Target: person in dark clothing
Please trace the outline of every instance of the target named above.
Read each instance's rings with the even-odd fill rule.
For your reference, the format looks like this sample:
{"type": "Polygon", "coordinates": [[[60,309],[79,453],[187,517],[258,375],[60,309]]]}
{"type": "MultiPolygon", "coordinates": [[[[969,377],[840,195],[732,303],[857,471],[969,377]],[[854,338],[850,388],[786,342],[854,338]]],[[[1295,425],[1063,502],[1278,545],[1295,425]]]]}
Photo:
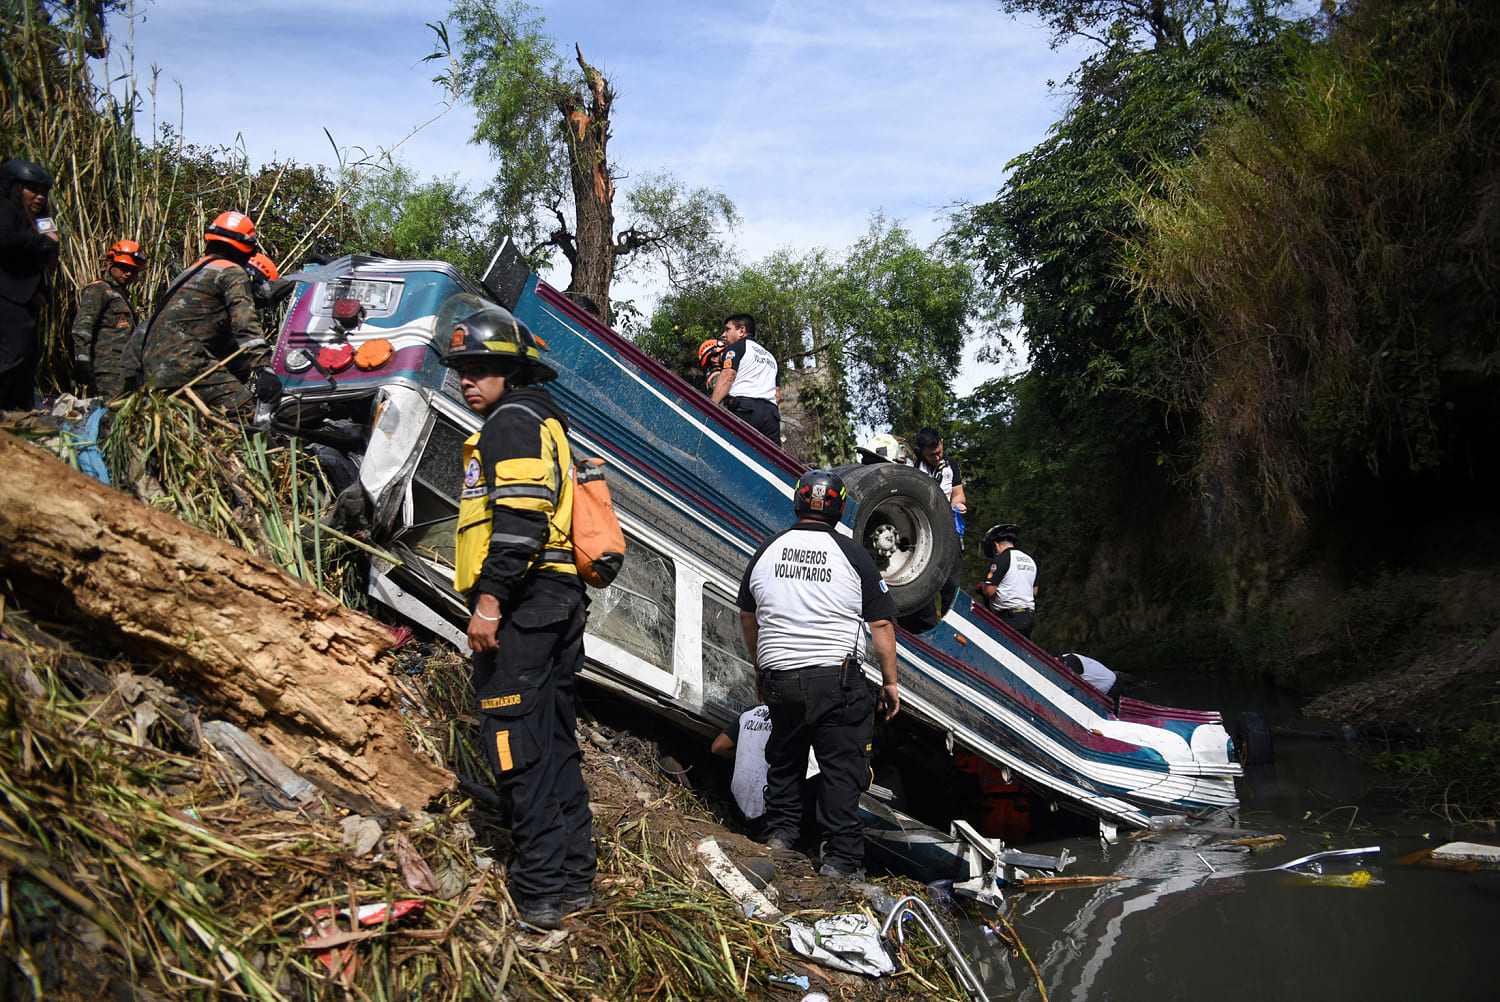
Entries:
{"type": "Polygon", "coordinates": [[[128,290],[148,261],[138,242],[122,238],[111,247],[105,275],[83,288],[72,328],[74,382],[82,388],[94,387],[101,396],[111,400],[133,389],[133,367],[127,360],[131,338],[138,319],[128,290]]]}
{"type": "Polygon", "coordinates": [[[245,268],[259,245],[254,221],[240,212],[222,212],[204,233],[207,254],[175,280],[145,333],[141,356],[147,387],[171,392],[190,384],[193,393],[209,405],[225,411],[246,414],[254,407],[254,397],[246,382],[253,371],[268,362],[272,352],[259,324],[251,277],[245,268]]]}
{"type": "Polygon", "coordinates": [[[831,471],[814,470],[800,477],[793,496],[798,522],[762,543],[743,575],[738,600],[746,645],[753,655],[773,727],[765,749],[768,766],[765,795],[766,845],[774,849],[791,848],[801,836],[800,787],[810,748],[815,752],[822,776],[815,814],[823,838],[822,875],[846,880],[862,872],[864,841],[858,810],[858,796],[870,786],[874,717],[878,709],[888,721],[899,711],[893,601],[869,553],[836,531],[848,495],[842,479],[831,471]],[[865,624],[869,629],[883,683],[876,695],[864,676],[862,655],[865,624]]]}
{"type": "Polygon", "coordinates": [[[38,323],[40,311],[50,291],[50,272],[56,267],[59,237],[46,215],[47,199],[53,184],[52,176],[38,164],[13,158],[0,163],[0,410],[32,410],[35,398],[35,376],[41,357],[38,323]]]}
{"type": "Polygon", "coordinates": [[[576,737],[576,675],[581,667],[586,598],[572,553],[573,480],[567,416],[540,384],[556,378],[556,371],[542,362],[537,340],[508,311],[468,293],[450,297],[439,309],[435,329],[451,337],[442,363],[457,370],[465,402],[485,423],[463,446],[463,482],[455,547],[455,588],[469,597],[471,616],[467,630],[484,752],[510,813],[516,857],[509,870],[509,891],[524,922],[542,929],[559,929],[564,915],[591,906],[596,863],[589,806],[576,737]]]}
{"type": "Polygon", "coordinates": [[[914,465],[921,472],[935,479],[955,515],[955,524],[958,529],[960,546],[954,557],[947,581],[940,588],[937,607],[928,607],[903,619],[902,625],[913,632],[923,632],[936,626],[952,606],[962,582],[962,516],[966,511],[966,497],[959,465],[955,457],[945,454],[944,440],[937,429],[929,426],[921,429],[914,439],[916,454],[914,465]]]}

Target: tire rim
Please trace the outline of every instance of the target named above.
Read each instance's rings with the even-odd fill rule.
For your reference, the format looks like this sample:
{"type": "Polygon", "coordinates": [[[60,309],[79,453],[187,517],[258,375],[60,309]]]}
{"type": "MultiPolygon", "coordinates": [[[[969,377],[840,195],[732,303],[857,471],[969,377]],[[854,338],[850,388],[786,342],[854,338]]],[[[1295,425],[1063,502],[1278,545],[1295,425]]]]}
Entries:
{"type": "Polygon", "coordinates": [[[888,587],[899,587],[916,581],[928,566],[934,547],[934,537],[929,514],[925,507],[909,498],[894,496],[877,503],[865,521],[865,531],[860,543],[875,561],[888,587]],[[897,537],[909,543],[908,550],[892,549],[883,531],[886,525],[893,527],[897,537]]]}

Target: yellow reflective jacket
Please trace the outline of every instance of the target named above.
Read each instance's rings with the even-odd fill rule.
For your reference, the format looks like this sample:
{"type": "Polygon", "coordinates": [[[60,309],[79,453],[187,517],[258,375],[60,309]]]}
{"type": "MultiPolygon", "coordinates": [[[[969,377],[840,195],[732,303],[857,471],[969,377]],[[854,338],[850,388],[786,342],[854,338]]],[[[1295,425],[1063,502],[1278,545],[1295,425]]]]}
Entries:
{"type": "Polygon", "coordinates": [[[507,392],[479,430],[463,443],[463,481],[456,538],[454,587],[466,593],[486,579],[486,591],[496,592],[503,601],[512,587],[537,570],[577,576],[571,537],[573,501],[572,459],[562,412],[543,389],[521,388],[507,392]]]}

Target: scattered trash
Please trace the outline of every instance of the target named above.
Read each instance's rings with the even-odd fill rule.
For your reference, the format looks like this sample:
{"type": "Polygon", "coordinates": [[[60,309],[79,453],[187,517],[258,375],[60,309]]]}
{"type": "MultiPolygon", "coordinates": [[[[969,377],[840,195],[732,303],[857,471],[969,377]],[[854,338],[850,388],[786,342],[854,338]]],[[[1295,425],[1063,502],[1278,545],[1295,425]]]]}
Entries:
{"type": "Polygon", "coordinates": [[[697,850],[711,876],[736,902],[745,916],[774,924],[783,921],[785,916],[766,896],[754,886],[727,856],[714,838],[710,837],[700,842],[697,850]]]}
{"type": "Polygon", "coordinates": [[[1472,871],[1476,869],[1500,869],[1500,845],[1469,842],[1451,842],[1435,848],[1421,850],[1396,860],[1398,865],[1415,865],[1432,868],[1472,871]]]}
{"type": "Polygon", "coordinates": [[[379,842],[383,835],[383,831],[377,821],[354,814],[343,818],[342,823],[344,844],[354,848],[356,856],[363,856],[369,853],[379,842]]]}
{"type": "Polygon", "coordinates": [[[438,886],[432,871],[424,858],[413,846],[405,833],[398,833],[392,841],[391,850],[396,859],[407,886],[414,892],[432,894],[437,892],[438,886]]]}
{"type": "Polygon", "coordinates": [[[769,976],[769,980],[775,983],[793,986],[806,990],[810,988],[810,978],[806,975],[791,975],[773,974],[769,976]]]}
{"type": "Polygon", "coordinates": [[[1304,874],[1293,871],[1288,871],[1298,881],[1314,885],[1359,888],[1384,883],[1379,880],[1368,870],[1357,870],[1348,874],[1304,874]]]}
{"type": "Polygon", "coordinates": [[[1320,852],[1295,859],[1261,872],[1286,872],[1301,882],[1323,886],[1356,887],[1378,886],[1384,883],[1369,869],[1360,868],[1346,873],[1329,873],[1324,870],[1325,861],[1347,859],[1380,852],[1380,846],[1373,846],[1320,852]]]}
{"type": "Polygon", "coordinates": [[[838,970],[875,977],[893,973],[895,968],[881,941],[881,931],[867,914],[843,914],[820,919],[810,926],[799,922],[787,922],[792,948],[806,958],[838,970]]]}
{"type": "Polygon", "coordinates": [[[220,754],[233,757],[274,786],[296,807],[313,801],[316,797],[316,789],[311,782],[294,771],[243,730],[225,721],[211,720],[200,725],[203,736],[220,754]]]}
{"type": "Polygon", "coordinates": [[[356,927],[383,924],[388,921],[394,921],[407,914],[420,911],[424,906],[421,900],[400,900],[392,903],[389,908],[384,902],[360,906],[351,914],[356,930],[343,930],[338,923],[338,919],[351,920],[350,909],[323,908],[313,912],[316,927],[303,930],[303,948],[312,951],[332,974],[348,983],[357,969],[357,960],[352,943],[378,935],[378,932],[360,932],[356,927]]]}
{"type": "Polygon", "coordinates": [[[1292,870],[1309,863],[1331,858],[1357,856],[1380,852],[1380,846],[1367,847],[1324,851],[1297,858],[1269,869],[1274,870],[1292,870]]]}
{"type": "Polygon", "coordinates": [[[1231,850],[1246,849],[1252,853],[1286,843],[1286,837],[1281,834],[1266,835],[1227,840],[1219,845],[1209,846],[1205,848],[1224,851],[1231,850]]]}
{"type": "Polygon", "coordinates": [[[1010,882],[1007,887],[1017,890],[1052,890],[1060,888],[1083,887],[1095,887],[1106,884],[1130,881],[1138,878],[1130,876],[1116,875],[1072,875],[1070,876],[1036,877],[1019,878],[1010,882]]]}
{"type": "Polygon", "coordinates": [[[802,997],[801,1002],[830,1002],[829,996],[821,992],[810,992],[802,997]]]}

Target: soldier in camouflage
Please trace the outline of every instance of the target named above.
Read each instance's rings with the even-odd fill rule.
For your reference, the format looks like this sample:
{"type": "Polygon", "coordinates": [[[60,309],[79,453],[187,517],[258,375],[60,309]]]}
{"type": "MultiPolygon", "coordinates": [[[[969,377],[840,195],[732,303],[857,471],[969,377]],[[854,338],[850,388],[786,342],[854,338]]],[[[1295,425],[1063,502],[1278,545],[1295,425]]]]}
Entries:
{"type": "Polygon", "coordinates": [[[191,391],[212,407],[248,415],[255,401],[244,380],[269,358],[269,347],[258,321],[251,280],[245,266],[257,249],[255,223],[239,212],[222,212],[204,234],[208,255],[198,261],[172,284],[166,301],[149,326],[143,342],[143,366],[147,387],[171,391],[191,383],[191,391]]]}
{"type": "Polygon", "coordinates": [[[133,389],[133,377],[126,359],[130,339],[137,322],[136,312],[128,291],[147,261],[138,243],[130,240],[119,240],[110,249],[105,276],[83,288],[72,328],[74,383],[85,389],[91,385],[108,400],[121,396],[133,389]]]}

